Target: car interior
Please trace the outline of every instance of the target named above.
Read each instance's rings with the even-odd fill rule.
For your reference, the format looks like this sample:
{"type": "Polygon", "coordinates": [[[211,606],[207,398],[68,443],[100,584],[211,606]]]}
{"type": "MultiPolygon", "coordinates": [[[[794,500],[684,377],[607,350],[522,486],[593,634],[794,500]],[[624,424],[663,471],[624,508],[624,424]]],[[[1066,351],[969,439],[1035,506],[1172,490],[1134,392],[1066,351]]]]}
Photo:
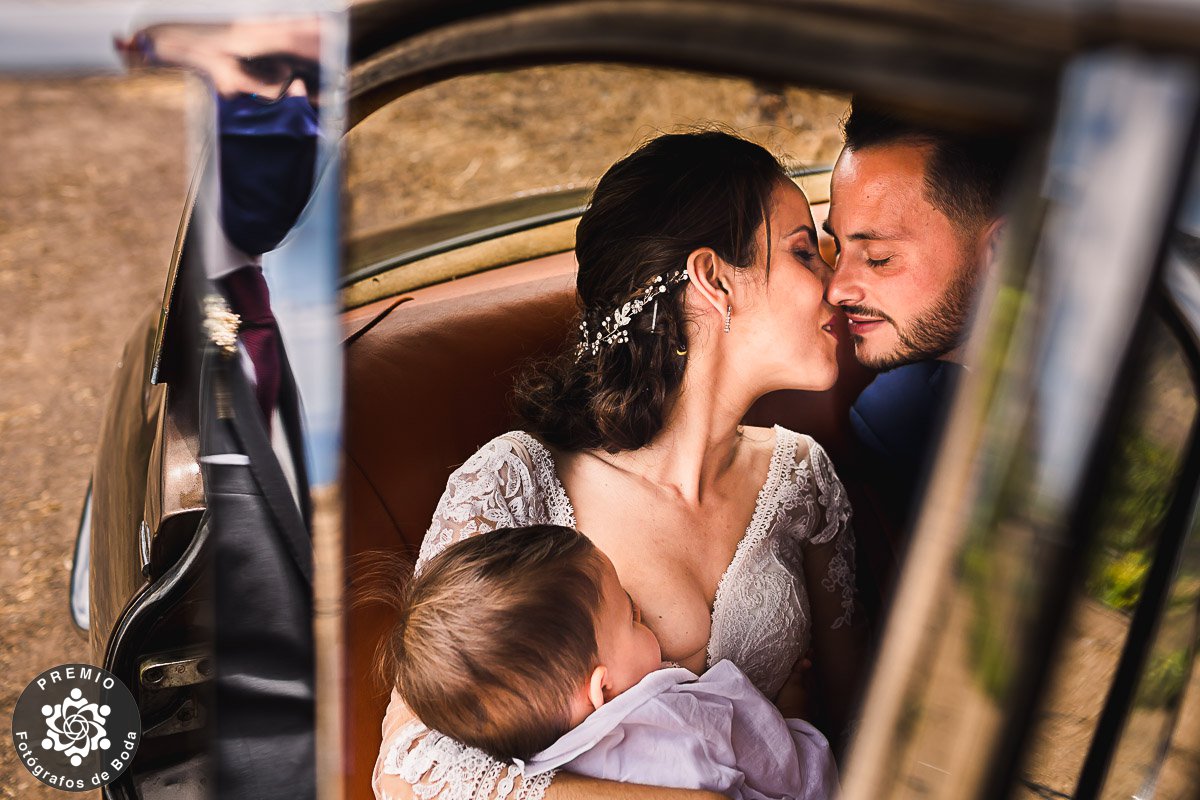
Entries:
{"type": "MultiPolygon", "coordinates": [[[[563,252],[380,300],[345,313],[347,392],[344,489],[346,495],[348,564],[358,563],[374,552],[400,550],[414,559],[449,474],[490,438],[518,427],[506,401],[522,364],[551,354],[574,329],[573,253],[563,252]]],[[[789,392],[765,397],[748,421],[759,425],[778,424],[809,433],[823,442],[839,440],[851,401],[865,382],[866,373],[843,348],[840,359],[843,369],[837,387],[823,393],[789,392]]],[[[350,703],[356,766],[369,776],[387,697],[386,693],[362,680],[352,683],[350,703]]],[[[377,645],[391,623],[387,607],[377,606],[353,610],[347,619],[348,672],[355,676],[373,675],[377,645]]]]}
{"type": "MultiPolygon", "coordinates": [[[[653,133],[714,122],[787,155],[819,226],[828,212],[830,168],[840,146],[839,120],[849,97],[804,88],[655,68],[578,64],[565,67],[537,67],[451,79],[399,97],[371,114],[348,134],[342,325],[346,372],[343,492],[346,499],[345,551],[347,568],[346,663],[346,796],[367,798],[389,689],[376,675],[377,647],[392,623],[391,609],[383,604],[356,603],[381,552],[413,560],[449,474],[486,441],[518,426],[508,402],[514,379],[528,361],[550,355],[575,334],[573,231],[590,186],[606,167],[653,133]],[[413,150],[413,155],[389,166],[389,152],[413,150]]],[[[1124,616],[1104,630],[1104,654],[1082,651],[1097,641],[1095,619],[1107,620],[1113,605],[1092,580],[1073,589],[1071,607],[1087,618],[1067,625],[1067,657],[1050,668],[1048,691],[1032,705],[1021,783],[1030,798],[1075,785],[1106,695],[1095,681],[1111,683],[1129,620],[1124,616]],[[1062,709],[1079,704],[1079,691],[1091,691],[1090,710],[1065,723],[1062,709]]],[[[857,363],[843,336],[838,384],[826,393],[780,392],[762,398],[746,418],[747,425],[779,424],[812,435],[834,454],[846,443],[848,408],[874,375],[857,363]]],[[[1095,575],[1121,567],[1130,551],[1106,533],[1088,556],[1095,575]]],[[[855,503],[855,530],[884,526],[868,505],[855,503]]],[[[915,768],[946,742],[910,744],[915,768]]],[[[822,254],[833,263],[832,240],[821,235],[822,254]]],[[[930,707],[937,707],[937,687],[927,686],[930,707]]],[[[1041,221],[1026,218],[1016,222],[1035,230],[1041,221]]],[[[1139,529],[1154,532],[1158,522],[1138,522],[1139,529]]]]}
{"type": "MultiPolygon", "coordinates": [[[[391,609],[381,604],[352,605],[367,564],[380,552],[400,553],[413,561],[449,474],[489,439],[520,426],[509,409],[508,396],[522,365],[555,352],[573,334],[577,311],[574,294],[573,226],[580,209],[573,209],[568,220],[517,230],[486,243],[476,257],[454,267],[466,275],[400,291],[406,272],[419,274],[441,255],[414,259],[372,274],[362,263],[406,261],[387,251],[387,236],[374,229],[356,239],[352,230],[348,244],[351,279],[344,288],[343,336],[345,344],[346,392],[343,488],[348,516],[345,529],[348,572],[347,673],[355,678],[349,685],[346,740],[355,743],[346,787],[350,797],[366,796],[389,692],[375,677],[377,646],[392,622],[391,609]],[[555,224],[569,226],[556,236],[546,234],[555,224]],[[514,252],[522,256],[553,251],[508,263],[514,252]],[[369,249],[371,258],[355,260],[355,254],[369,249]]],[[[780,424],[809,434],[831,447],[844,438],[849,406],[872,375],[856,363],[846,338],[839,347],[840,379],[834,388],[825,392],[779,392],[763,398],[746,420],[749,425],[780,424]]],[[[812,167],[796,179],[809,195],[818,229],[828,208],[828,164],[812,167]]],[[[420,220],[393,234],[396,248],[412,247],[411,227],[420,227],[420,220]]],[[[593,80],[601,84],[618,79],[621,73],[604,67],[593,80]]],[[[659,90],[676,76],[664,70],[649,77],[659,90]]],[[[820,241],[825,259],[833,260],[832,240],[823,234],[820,241]]],[[[349,158],[353,164],[359,143],[351,133],[349,158]]],[[[453,224],[425,226],[444,233],[453,224]]],[[[583,68],[575,68],[564,79],[573,80],[583,68]]]]}

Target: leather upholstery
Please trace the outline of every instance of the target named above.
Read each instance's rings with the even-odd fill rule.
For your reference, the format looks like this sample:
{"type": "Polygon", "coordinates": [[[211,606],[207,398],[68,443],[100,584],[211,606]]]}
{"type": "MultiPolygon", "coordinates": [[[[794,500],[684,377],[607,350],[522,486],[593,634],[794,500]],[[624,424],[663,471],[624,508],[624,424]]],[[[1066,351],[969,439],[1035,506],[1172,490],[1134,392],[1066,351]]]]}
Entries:
{"type": "MultiPolygon", "coordinates": [[[[515,426],[506,402],[518,366],[529,357],[548,354],[564,339],[574,313],[573,255],[566,253],[412,292],[412,300],[394,307],[394,300],[385,300],[348,313],[344,319],[349,340],[345,353],[347,390],[344,486],[348,517],[346,528],[351,597],[362,588],[353,574],[367,552],[402,549],[414,558],[450,472],[490,439],[515,426]]],[[[348,773],[346,787],[347,799],[371,798],[370,776],[381,738],[380,727],[389,692],[376,678],[376,646],[391,623],[390,609],[376,604],[354,608],[348,604],[346,730],[348,773]]]]}
{"type": "MultiPolygon", "coordinates": [[[[489,439],[518,425],[508,410],[508,395],[518,369],[527,358],[549,354],[567,338],[574,315],[573,254],[565,253],[456,280],[405,295],[406,303],[391,298],[347,312],[342,318],[346,340],[347,393],[344,485],[348,517],[346,526],[351,602],[371,552],[402,550],[413,559],[450,472],[489,439]]],[[[390,624],[390,609],[377,605],[355,607],[348,603],[347,644],[347,799],[371,798],[370,775],[381,738],[380,727],[389,692],[376,678],[376,647],[390,624]]],[[[849,406],[869,376],[858,368],[844,342],[839,354],[845,370],[838,387],[826,393],[787,392],[770,395],[747,419],[757,424],[776,422],[816,436],[822,443],[841,441],[849,406]]]]}

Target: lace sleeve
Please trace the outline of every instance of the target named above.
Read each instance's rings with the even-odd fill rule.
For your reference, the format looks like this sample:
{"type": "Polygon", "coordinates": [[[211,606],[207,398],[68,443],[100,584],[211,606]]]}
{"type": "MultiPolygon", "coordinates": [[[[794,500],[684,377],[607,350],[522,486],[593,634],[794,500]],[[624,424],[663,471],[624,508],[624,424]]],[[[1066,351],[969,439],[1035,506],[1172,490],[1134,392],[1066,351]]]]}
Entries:
{"type": "Polygon", "coordinates": [[[819,683],[823,713],[831,740],[845,742],[853,726],[852,715],[864,660],[865,628],[856,600],[854,535],[850,523],[851,511],[846,491],[824,449],[810,439],[807,457],[808,491],[816,496],[815,510],[802,543],[804,577],[808,592],[812,621],[812,660],[819,683]]]}
{"type": "MultiPolygon", "coordinates": [[[[423,725],[409,710],[398,693],[393,691],[383,726],[383,740],[374,771],[372,785],[377,800],[541,800],[555,773],[549,772],[527,777],[520,765],[501,762],[423,725]]],[[[516,439],[502,436],[490,441],[450,476],[422,545],[414,572],[419,573],[426,563],[454,542],[503,527],[530,524],[537,515],[540,499],[531,475],[530,454],[516,439]]]]}
{"type": "Polygon", "coordinates": [[[383,744],[373,772],[372,786],[376,800],[541,800],[556,773],[552,771],[526,777],[520,765],[500,762],[481,751],[468,747],[421,724],[407,708],[397,692],[393,691],[383,726],[383,744]]]}
{"type": "Polygon", "coordinates": [[[853,624],[856,605],[855,588],[855,546],[853,530],[850,523],[851,511],[846,491],[824,449],[813,440],[808,439],[808,473],[811,479],[809,490],[816,495],[818,513],[811,519],[808,531],[799,531],[805,547],[806,574],[816,623],[824,622],[834,630],[853,624]]]}
{"type": "Polygon", "coordinates": [[[486,444],[449,477],[446,488],[435,510],[432,522],[423,540],[415,570],[418,575],[427,562],[454,542],[499,528],[530,524],[531,511],[536,501],[536,494],[530,471],[530,456],[520,444],[504,435],[486,444]]]}

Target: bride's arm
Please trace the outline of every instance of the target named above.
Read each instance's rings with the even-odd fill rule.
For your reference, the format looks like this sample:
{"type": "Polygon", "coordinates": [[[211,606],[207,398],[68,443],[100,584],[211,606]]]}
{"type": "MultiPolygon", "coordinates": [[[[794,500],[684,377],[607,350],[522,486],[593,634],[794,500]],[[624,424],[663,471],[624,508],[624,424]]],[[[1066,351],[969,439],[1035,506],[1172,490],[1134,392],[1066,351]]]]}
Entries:
{"type": "Polygon", "coordinates": [[[785,718],[793,718],[809,720],[812,715],[809,708],[811,675],[811,660],[807,653],[799,658],[787,680],[775,698],[774,703],[777,708],[785,718]]]}
{"type": "Polygon", "coordinates": [[[804,560],[805,579],[808,586],[812,619],[812,662],[819,688],[819,696],[826,712],[829,733],[836,750],[848,733],[856,699],[859,676],[865,665],[865,626],[855,603],[849,612],[843,603],[841,579],[833,577],[843,575],[840,562],[848,561],[852,568],[846,579],[853,587],[853,539],[848,527],[845,534],[849,542],[850,555],[837,553],[838,543],[816,544],[806,548],[804,560]]]}
{"type": "Polygon", "coordinates": [[[448,756],[458,750],[465,761],[457,770],[454,764],[436,763],[427,766],[419,756],[406,764],[405,754],[415,754],[420,746],[420,737],[412,738],[406,733],[409,725],[420,725],[394,689],[383,727],[383,745],[372,776],[372,787],[377,800],[502,800],[506,798],[529,800],[703,800],[725,800],[722,795],[708,791],[672,789],[589,778],[562,771],[526,780],[517,773],[511,782],[504,780],[513,768],[489,759],[483,753],[452,747],[446,751],[448,756]],[[422,770],[422,774],[410,782],[413,770],[422,770]]]}
{"type": "Polygon", "coordinates": [[[580,776],[564,771],[559,773],[548,788],[545,795],[546,800],[726,800],[725,796],[712,791],[666,788],[654,786],[605,780],[580,776]]]}
{"type": "Polygon", "coordinates": [[[846,492],[824,451],[815,445],[811,454],[812,473],[818,493],[820,518],[813,534],[804,547],[804,576],[810,603],[813,644],[812,661],[834,746],[839,749],[850,730],[858,686],[858,679],[865,665],[866,629],[855,591],[855,547],[846,492]]]}

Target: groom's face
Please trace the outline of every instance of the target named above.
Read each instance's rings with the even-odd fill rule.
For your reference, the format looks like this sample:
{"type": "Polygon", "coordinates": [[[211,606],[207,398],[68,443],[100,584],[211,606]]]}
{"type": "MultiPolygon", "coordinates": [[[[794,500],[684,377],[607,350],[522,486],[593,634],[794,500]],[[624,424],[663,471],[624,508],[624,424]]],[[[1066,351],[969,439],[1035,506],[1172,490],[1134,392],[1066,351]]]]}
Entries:
{"type": "Polygon", "coordinates": [[[925,177],[930,146],[904,143],[871,146],[860,151],[844,149],[832,174],[830,211],[825,226],[838,247],[835,268],[827,290],[827,299],[846,313],[858,360],[870,368],[885,370],[916,361],[949,356],[961,345],[979,273],[979,237],[963,230],[929,200],[925,177]]]}

